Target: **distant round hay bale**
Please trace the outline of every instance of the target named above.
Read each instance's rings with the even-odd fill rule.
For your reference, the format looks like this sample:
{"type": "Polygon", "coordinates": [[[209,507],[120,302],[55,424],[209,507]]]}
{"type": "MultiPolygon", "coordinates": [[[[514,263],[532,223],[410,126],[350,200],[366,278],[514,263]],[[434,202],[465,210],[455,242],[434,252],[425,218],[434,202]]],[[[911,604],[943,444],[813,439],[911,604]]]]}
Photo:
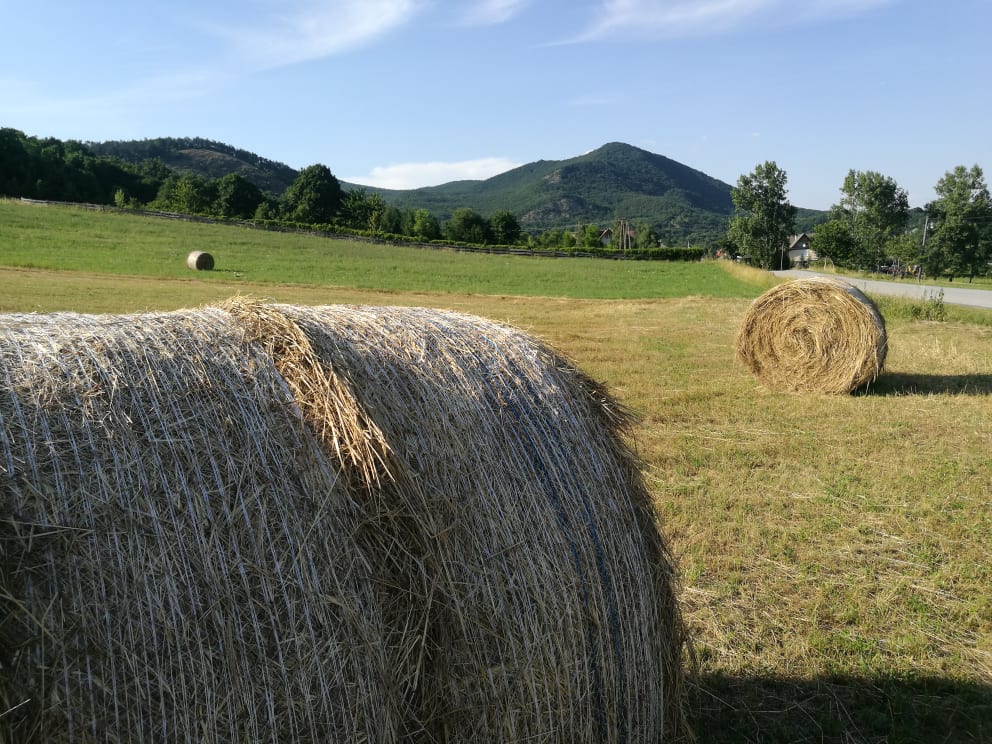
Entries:
{"type": "Polygon", "coordinates": [[[736,356],[769,390],[846,394],[872,383],[881,372],[887,351],[887,338],[884,320],[874,303],[860,291],[846,282],[829,278],[812,278],[792,281],[772,288],[757,298],[748,309],[736,337],[736,356]]]}
{"type": "Polygon", "coordinates": [[[190,270],[205,271],[210,271],[214,269],[215,263],[212,255],[204,251],[192,251],[187,258],[187,266],[190,270]]]}

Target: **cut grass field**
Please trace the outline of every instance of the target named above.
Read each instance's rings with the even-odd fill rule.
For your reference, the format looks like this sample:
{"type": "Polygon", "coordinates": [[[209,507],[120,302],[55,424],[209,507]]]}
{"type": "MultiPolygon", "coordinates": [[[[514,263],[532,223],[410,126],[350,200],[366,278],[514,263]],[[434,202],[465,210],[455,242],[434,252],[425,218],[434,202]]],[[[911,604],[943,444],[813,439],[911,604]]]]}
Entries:
{"type": "Polygon", "coordinates": [[[690,718],[702,742],[983,742],[992,738],[992,332],[988,313],[950,309],[948,323],[914,321],[905,303],[879,302],[888,325],[889,352],[883,374],[869,392],[851,396],[787,395],[764,390],[734,359],[733,338],[750,301],[771,284],[765,274],[719,264],[634,264],[635,274],[616,262],[478,256],[369,246],[227,228],[0,203],[0,287],[0,311],[117,312],[190,307],[241,293],[304,304],[351,303],[417,305],[463,310],[506,322],[543,337],[608,386],[640,416],[632,437],[681,568],[683,608],[693,636],[699,671],[690,691],[690,718]],[[192,249],[207,250],[242,273],[187,271],[184,256],[192,249]]]}
{"type": "MultiPolygon", "coordinates": [[[[103,212],[0,200],[0,249],[4,266],[168,278],[188,278],[187,257],[191,251],[205,251],[215,258],[216,270],[198,275],[197,280],[239,287],[273,283],[347,287],[388,291],[544,296],[574,296],[604,299],[683,296],[691,292],[700,280],[698,264],[603,260],[595,262],[595,271],[588,271],[588,259],[473,254],[341,240],[303,234],[271,232],[232,225],[199,223],[150,218],[121,212],[103,212]]],[[[708,271],[705,290],[714,297],[746,296],[751,288],[721,271],[708,271]]]]}

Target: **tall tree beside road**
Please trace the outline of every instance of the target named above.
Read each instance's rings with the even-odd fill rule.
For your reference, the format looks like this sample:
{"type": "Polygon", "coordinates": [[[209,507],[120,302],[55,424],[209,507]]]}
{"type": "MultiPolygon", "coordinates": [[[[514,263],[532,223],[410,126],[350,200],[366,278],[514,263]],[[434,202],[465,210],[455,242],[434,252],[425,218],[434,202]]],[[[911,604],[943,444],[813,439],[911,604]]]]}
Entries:
{"type": "Polygon", "coordinates": [[[935,225],[924,256],[924,264],[929,274],[968,275],[970,279],[987,267],[992,253],[992,202],[981,168],[976,165],[969,169],[959,165],[942,177],[934,188],[938,198],[926,208],[935,225]]]}
{"type": "Polygon", "coordinates": [[[849,225],[851,241],[856,249],[855,264],[861,268],[875,268],[886,258],[883,250],[885,243],[904,229],[909,215],[908,195],[893,179],[873,171],[860,171],[850,170],[845,178],[840,202],[832,208],[833,217],[849,225]]]}
{"type": "Polygon", "coordinates": [[[736,210],[735,216],[731,218],[728,230],[728,237],[743,252],[750,255],[756,264],[765,269],[777,269],[784,265],[786,244],[789,235],[793,233],[797,209],[787,201],[787,174],[773,161],[767,161],[756,167],[751,174],[741,176],[731,192],[731,197],[736,210]]]}
{"type": "Polygon", "coordinates": [[[812,242],[818,256],[823,259],[829,258],[835,265],[848,267],[858,264],[858,253],[852,235],[849,223],[844,219],[834,218],[815,226],[812,236],[812,242]]]}

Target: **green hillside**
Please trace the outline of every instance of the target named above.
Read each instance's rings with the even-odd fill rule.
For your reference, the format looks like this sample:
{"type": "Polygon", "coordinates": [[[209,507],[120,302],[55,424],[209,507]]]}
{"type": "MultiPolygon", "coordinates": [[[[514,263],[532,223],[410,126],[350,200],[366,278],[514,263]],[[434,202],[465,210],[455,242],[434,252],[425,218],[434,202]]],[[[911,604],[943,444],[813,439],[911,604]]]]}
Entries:
{"type": "Polygon", "coordinates": [[[404,191],[369,189],[380,193],[389,204],[402,208],[426,208],[443,220],[459,207],[469,207],[485,215],[504,208],[516,214],[523,228],[530,231],[572,227],[590,223],[608,226],[616,217],[651,224],[664,240],[704,239],[725,231],[727,219],[732,212],[729,185],[671,159],[622,143],[610,143],[584,155],[561,161],[537,161],[482,181],[459,181],[437,186],[404,191]]]}
{"type": "Polygon", "coordinates": [[[218,179],[231,173],[238,173],[264,191],[277,195],[285,191],[297,176],[297,171],[289,166],[225,144],[202,138],[156,138],[143,140],[125,141],[87,142],[86,146],[93,154],[118,158],[126,162],[138,164],[150,159],[159,159],[169,168],[180,173],[190,172],[208,179],[218,179]]]}
{"type": "MultiPolygon", "coordinates": [[[[555,228],[572,229],[589,224],[607,227],[617,218],[650,225],[664,244],[711,243],[724,237],[728,219],[733,211],[730,185],[664,156],[615,141],[581,156],[559,161],[538,160],[485,180],[450,182],[442,185],[408,190],[391,190],[341,183],[346,190],[361,189],[381,195],[386,203],[400,209],[426,209],[443,222],[457,209],[467,207],[487,217],[501,209],[514,213],[524,231],[536,233],[555,228]]],[[[225,144],[201,138],[161,138],[148,140],[86,143],[93,154],[116,157],[136,165],[155,157],[175,171],[195,173],[208,179],[218,179],[229,173],[239,173],[263,190],[278,196],[291,184],[299,172],[288,166],[225,144]]],[[[804,209],[802,230],[820,221],[822,213],[804,209]]]]}

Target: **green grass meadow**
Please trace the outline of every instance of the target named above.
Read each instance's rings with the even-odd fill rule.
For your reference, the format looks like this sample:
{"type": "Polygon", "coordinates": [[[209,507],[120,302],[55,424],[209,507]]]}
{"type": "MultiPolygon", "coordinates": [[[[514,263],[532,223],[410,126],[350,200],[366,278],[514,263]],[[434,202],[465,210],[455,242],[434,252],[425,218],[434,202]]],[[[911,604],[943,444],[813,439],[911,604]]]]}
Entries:
{"type": "MultiPolygon", "coordinates": [[[[339,240],[310,235],[264,231],[240,226],[156,219],[112,211],[97,213],[88,210],[0,201],[0,249],[4,266],[168,278],[189,278],[185,259],[191,251],[206,250],[216,259],[215,270],[196,279],[236,284],[271,283],[345,287],[385,291],[536,296],[569,296],[602,299],[682,296],[691,293],[701,278],[698,264],[598,260],[592,273],[587,259],[479,254],[339,240]]],[[[744,297],[750,289],[722,271],[709,271],[706,275],[706,292],[719,297],[744,297]]]]}
{"type": "Polygon", "coordinates": [[[689,716],[701,742],[871,742],[992,742],[992,313],[948,307],[946,322],[915,319],[911,304],[887,299],[878,303],[888,322],[889,350],[884,373],[868,391],[848,396],[795,395],[766,390],[734,360],[734,337],[749,302],[774,283],[767,274],[717,262],[685,264],[478,255],[337,241],[316,237],[0,201],[0,312],[127,312],[197,306],[239,293],[304,304],[419,305],[465,311],[508,322],[551,343],[615,393],[639,417],[630,442],[640,456],[666,533],[680,563],[680,596],[698,664],[689,691],[689,716]],[[217,271],[193,273],[184,264],[191,250],[206,250],[216,257],[217,271]]]}

